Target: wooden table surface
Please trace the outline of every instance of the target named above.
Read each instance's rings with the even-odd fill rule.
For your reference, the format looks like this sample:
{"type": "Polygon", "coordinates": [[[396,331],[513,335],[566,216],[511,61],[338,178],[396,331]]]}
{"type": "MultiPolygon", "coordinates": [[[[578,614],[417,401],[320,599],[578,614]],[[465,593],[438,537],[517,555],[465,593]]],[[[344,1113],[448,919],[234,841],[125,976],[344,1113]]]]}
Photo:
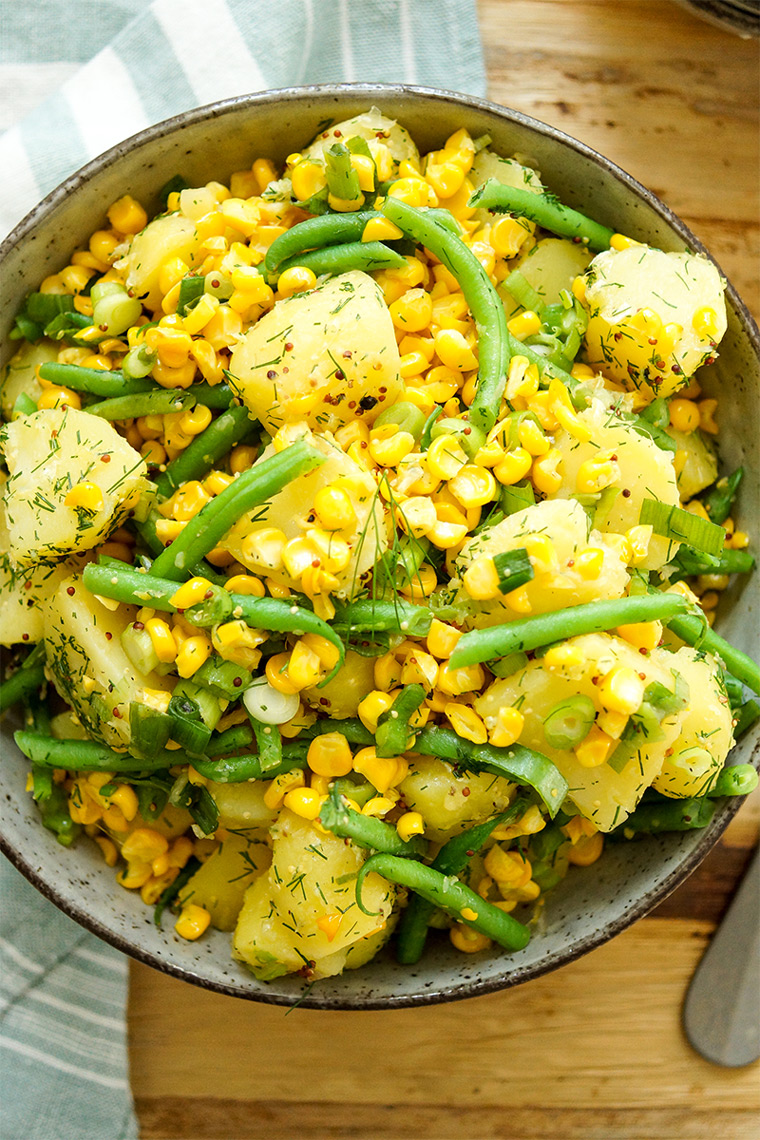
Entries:
{"type": "MultiPolygon", "coordinates": [[[[760,1136],[760,1067],[724,1071],[694,1055],[680,1032],[680,1008],[689,979],[742,874],[760,826],[760,798],[756,794],[741,810],[719,844],[695,875],[652,914],[611,942],[559,972],[503,993],[430,1009],[341,1014],[272,1008],[212,994],[133,964],[129,1017],[132,1077],[143,1140],[282,1140],[504,1138],[517,1140],[758,1140],[760,1136]]],[[[672,0],[479,0],[491,99],[553,124],[605,154],[661,196],[707,245],[756,316],[760,312],[758,170],[758,48],[697,19],[672,0]]]]}

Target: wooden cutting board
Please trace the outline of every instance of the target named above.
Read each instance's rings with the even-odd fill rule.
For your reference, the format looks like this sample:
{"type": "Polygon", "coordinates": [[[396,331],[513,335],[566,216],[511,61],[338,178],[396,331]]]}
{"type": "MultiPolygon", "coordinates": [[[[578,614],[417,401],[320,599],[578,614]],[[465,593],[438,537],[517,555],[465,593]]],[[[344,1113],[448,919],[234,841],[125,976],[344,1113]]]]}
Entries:
{"type": "MultiPolygon", "coordinates": [[[[680,1032],[680,1008],[688,981],[745,868],[760,825],[760,794],[744,805],[721,841],[694,876],[651,915],[605,946],[556,973],[516,989],[447,1006],[402,1011],[334,1014],[264,1007],[203,991],[134,964],[129,1016],[132,1080],[144,1140],[392,1140],[486,1140],[760,1140],[760,1067],[723,1071],[694,1055],[680,1032]]],[[[671,0],[479,0],[491,99],[551,123],[602,152],[660,195],[704,241],[754,313],[760,312],[758,48],[697,19],[671,0]]]]}

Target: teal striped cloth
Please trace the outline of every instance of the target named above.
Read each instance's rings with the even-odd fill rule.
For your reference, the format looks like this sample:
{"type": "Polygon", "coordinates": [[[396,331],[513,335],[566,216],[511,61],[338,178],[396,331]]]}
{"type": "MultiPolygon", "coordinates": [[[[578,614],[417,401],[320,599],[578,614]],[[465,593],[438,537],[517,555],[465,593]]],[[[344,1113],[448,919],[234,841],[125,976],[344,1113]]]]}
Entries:
{"type": "MultiPolygon", "coordinates": [[[[405,82],[484,95],[485,77],[474,0],[93,0],[78,0],[74,6],[55,0],[0,0],[0,168],[3,172],[0,235],[8,232],[43,195],[85,162],[136,131],[193,106],[265,88],[340,81],[405,82]]],[[[127,988],[127,959],[61,914],[0,857],[0,1140],[131,1140],[138,1134],[128,1079],[125,1016],[127,988]]]]}

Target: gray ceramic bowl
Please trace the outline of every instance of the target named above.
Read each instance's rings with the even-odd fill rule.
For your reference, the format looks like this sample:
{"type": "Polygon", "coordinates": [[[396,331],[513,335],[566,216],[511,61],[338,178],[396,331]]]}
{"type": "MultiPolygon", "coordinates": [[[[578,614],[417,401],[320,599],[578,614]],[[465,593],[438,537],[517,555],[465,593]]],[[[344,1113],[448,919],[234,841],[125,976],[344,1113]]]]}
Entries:
{"type": "MultiPolygon", "coordinates": [[[[624,232],[668,250],[702,250],[693,235],[659,200],[609,161],[560,132],[526,116],[477,99],[432,90],[365,85],[280,90],[234,99],[190,112],[142,132],[90,163],[47,197],[17,228],[1,248],[3,300],[0,335],[5,360],[13,349],[6,334],[27,290],[67,262],[68,254],[102,223],[107,205],[128,190],[148,206],[156,206],[156,191],[178,171],[192,184],[226,176],[263,154],[278,160],[309,141],[322,121],[346,118],[375,104],[410,129],[421,150],[438,146],[461,125],[474,135],[491,134],[496,150],[529,156],[541,171],[546,185],[567,203],[624,232]]],[[[546,973],[593,949],[648,912],[692,872],[720,836],[738,805],[733,802],[721,806],[709,829],[620,846],[611,845],[600,862],[587,872],[575,868],[547,902],[543,926],[525,950],[513,955],[494,953],[463,956],[441,939],[414,970],[397,966],[389,953],[359,971],[319,983],[304,997],[303,1005],[316,1008],[386,1008],[452,1000],[508,987],[546,973]]],[[[12,723],[3,724],[0,845],[17,867],[54,903],[96,934],[134,957],[178,977],[222,992],[268,1003],[290,1004],[302,996],[303,985],[297,977],[261,984],[230,958],[230,936],[215,932],[197,944],[176,938],[170,920],[160,932],[140,900],[115,884],[114,875],[87,841],[65,852],[43,828],[25,787],[26,765],[11,739],[12,723]]],[[[710,381],[721,389],[722,456],[728,467],[746,466],[745,488],[757,488],[760,471],[760,434],[756,416],[760,389],[760,334],[746,310],[729,286],[729,327],[710,381]]],[[[720,630],[746,652],[757,648],[758,605],[738,586],[727,600],[720,630]]],[[[752,529],[758,518],[748,490],[739,516],[743,528],[752,529]]],[[[745,738],[732,757],[748,761],[753,743],[745,738]]]]}

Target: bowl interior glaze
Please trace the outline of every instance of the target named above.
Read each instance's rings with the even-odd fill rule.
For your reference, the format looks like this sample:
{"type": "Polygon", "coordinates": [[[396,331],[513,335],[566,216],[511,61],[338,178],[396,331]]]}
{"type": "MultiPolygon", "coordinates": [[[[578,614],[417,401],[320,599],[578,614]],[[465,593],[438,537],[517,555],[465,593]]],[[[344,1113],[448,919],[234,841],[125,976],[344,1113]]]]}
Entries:
{"type": "MultiPolygon", "coordinates": [[[[445,939],[431,939],[431,948],[417,968],[399,967],[388,952],[361,970],[320,982],[307,992],[298,977],[263,984],[230,958],[230,935],[214,932],[196,944],[178,939],[168,919],[160,932],[135,893],[122,890],[94,847],[86,841],[65,852],[41,826],[37,811],[25,790],[26,764],[12,742],[13,719],[7,717],[2,727],[2,785],[0,799],[0,847],[43,894],[89,929],[137,959],[196,984],[252,1000],[327,1009],[386,1008],[452,1000],[511,986],[552,970],[596,947],[649,911],[693,870],[717,840],[739,804],[722,804],[706,831],[658,837],[642,842],[609,846],[601,862],[587,872],[574,868],[547,902],[541,924],[526,949],[513,955],[493,953],[466,956],[452,950],[445,939]]],[[[423,151],[439,145],[456,129],[465,125],[474,136],[489,133],[498,152],[519,155],[538,167],[548,188],[565,201],[620,231],[668,250],[703,249],[691,233],[658,199],[607,160],[557,130],[521,114],[466,96],[417,88],[371,85],[349,85],[276,91],[243,97],[195,110],[142,132],[99,157],[50,194],[17,228],[0,249],[3,297],[0,331],[3,364],[14,350],[6,335],[27,291],[64,264],[71,252],[105,221],[105,209],[127,191],[155,210],[159,188],[178,172],[192,185],[226,177],[261,155],[281,162],[288,153],[307,143],[323,123],[343,119],[374,105],[404,123],[423,151]]],[[[710,383],[724,394],[721,401],[722,457],[728,469],[743,463],[747,471],[739,524],[751,532],[758,522],[760,338],[752,319],[729,285],[729,327],[710,383]]],[[[720,630],[748,653],[759,645],[756,589],[735,586],[726,599],[720,630]]],[[[731,754],[734,761],[750,759],[753,733],[731,754]]]]}

